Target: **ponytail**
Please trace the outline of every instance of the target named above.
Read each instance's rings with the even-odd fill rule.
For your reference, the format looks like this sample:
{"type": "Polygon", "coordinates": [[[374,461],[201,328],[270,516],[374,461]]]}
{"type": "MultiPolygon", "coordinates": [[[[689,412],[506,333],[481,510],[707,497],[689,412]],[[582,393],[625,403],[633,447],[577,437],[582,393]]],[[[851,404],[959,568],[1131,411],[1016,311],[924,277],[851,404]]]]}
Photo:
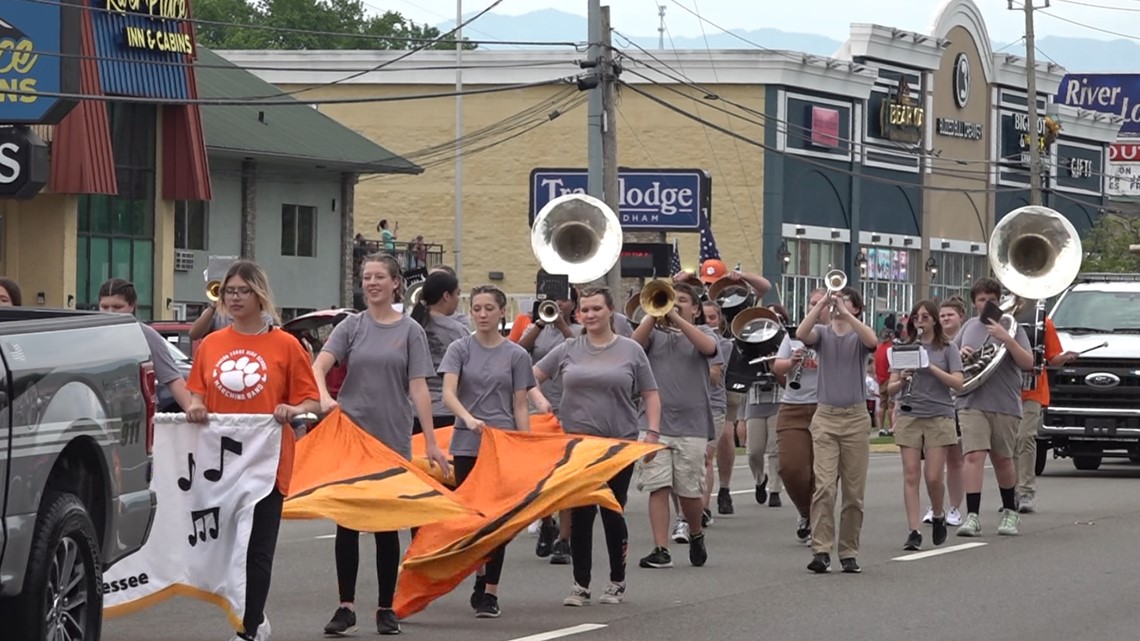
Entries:
{"type": "Polygon", "coordinates": [[[429,307],[439,303],[445,294],[458,290],[459,284],[455,275],[444,271],[436,271],[429,274],[424,282],[418,302],[412,309],[411,317],[424,328],[430,320],[429,307]]]}

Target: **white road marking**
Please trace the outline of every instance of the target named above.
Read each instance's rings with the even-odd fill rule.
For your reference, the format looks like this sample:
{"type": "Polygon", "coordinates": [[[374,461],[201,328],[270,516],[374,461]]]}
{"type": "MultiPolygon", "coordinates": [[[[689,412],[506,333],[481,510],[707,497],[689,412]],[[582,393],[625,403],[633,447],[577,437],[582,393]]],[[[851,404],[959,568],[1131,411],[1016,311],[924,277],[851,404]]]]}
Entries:
{"type": "Polygon", "coordinates": [[[981,547],[988,544],[984,542],[971,542],[947,547],[930,550],[893,558],[892,561],[913,561],[942,555],[981,547]]]}
{"type": "Polygon", "coordinates": [[[755,491],[754,487],[753,489],[730,491],[730,495],[734,495],[753,494],[755,491]]]}
{"type": "Polygon", "coordinates": [[[512,641],[547,641],[607,627],[605,624],[592,624],[583,624],[528,636],[509,640],[512,641]]]}
{"type": "Polygon", "coordinates": [[[336,536],[336,534],[330,534],[328,535],[322,535],[314,537],[314,538],[319,540],[322,539],[334,539],[336,536]]]}

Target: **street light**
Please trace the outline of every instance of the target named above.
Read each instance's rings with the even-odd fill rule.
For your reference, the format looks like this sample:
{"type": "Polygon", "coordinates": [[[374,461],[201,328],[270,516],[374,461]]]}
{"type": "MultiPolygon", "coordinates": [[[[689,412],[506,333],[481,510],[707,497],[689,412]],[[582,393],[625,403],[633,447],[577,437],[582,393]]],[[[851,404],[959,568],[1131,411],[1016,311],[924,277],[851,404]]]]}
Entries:
{"type": "Polygon", "coordinates": [[[788,265],[790,264],[791,254],[787,246],[786,241],[783,241],[778,249],[777,255],[781,262],[781,269],[782,273],[787,271],[788,265]]]}
{"type": "Polygon", "coordinates": [[[865,276],[867,269],[868,261],[864,253],[861,250],[856,257],[856,263],[860,271],[861,276],[865,276]]]}
{"type": "Polygon", "coordinates": [[[928,270],[932,277],[936,276],[938,271],[937,261],[931,256],[926,262],[925,267],[928,270]]]}

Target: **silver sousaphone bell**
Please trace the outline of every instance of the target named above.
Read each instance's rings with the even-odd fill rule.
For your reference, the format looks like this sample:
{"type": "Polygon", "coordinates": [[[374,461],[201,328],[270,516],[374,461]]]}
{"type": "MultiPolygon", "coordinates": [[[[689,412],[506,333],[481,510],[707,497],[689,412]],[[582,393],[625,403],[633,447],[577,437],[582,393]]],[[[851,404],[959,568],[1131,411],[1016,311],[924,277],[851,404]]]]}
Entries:
{"type": "Polygon", "coordinates": [[[572,284],[584,284],[603,278],[620,258],[623,242],[623,237],[619,218],[605,203],[598,199],[584,194],[568,194],[552,200],[543,207],[535,218],[531,231],[532,250],[541,267],[549,274],[566,275],[572,284]]]}

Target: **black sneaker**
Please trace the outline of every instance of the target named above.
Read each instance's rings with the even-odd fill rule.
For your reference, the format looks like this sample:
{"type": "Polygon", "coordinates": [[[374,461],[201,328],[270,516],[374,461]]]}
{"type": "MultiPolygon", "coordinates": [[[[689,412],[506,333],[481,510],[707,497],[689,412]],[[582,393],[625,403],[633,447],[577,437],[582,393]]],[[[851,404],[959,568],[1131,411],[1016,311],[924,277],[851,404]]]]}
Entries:
{"type": "Polygon", "coordinates": [[[570,542],[564,539],[558,539],[554,544],[550,560],[550,564],[563,565],[571,564],[572,560],[570,542]]]}
{"type": "Polygon", "coordinates": [[[642,568],[672,568],[673,564],[669,550],[662,547],[655,547],[651,553],[640,560],[639,565],[642,568]]]}
{"type": "Polygon", "coordinates": [[[539,531],[539,538],[535,550],[536,555],[540,558],[547,558],[552,554],[552,550],[554,543],[558,536],[558,529],[557,525],[553,525],[541,524],[539,531]]]}
{"type": "Polygon", "coordinates": [[[780,494],[778,492],[774,492],[769,495],[768,500],[768,506],[773,508],[777,508],[782,506],[782,502],[780,498],[780,494]]]}
{"type": "Polygon", "coordinates": [[[378,609],[376,616],[377,633],[381,635],[396,635],[401,634],[400,622],[394,611],[390,609],[378,609]]]}
{"type": "Polygon", "coordinates": [[[755,497],[758,504],[763,505],[767,502],[768,498],[767,488],[768,478],[766,474],[763,480],[760,484],[755,486],[755,497]]]}
{"type": "Polygon", "coordinates": [[[338,636],[356,631],[357,621],[355,611],[347,607],[339,607],[334,614],[329,623],[325,627],[323,632],[327,635],[334,635],[338,636]]]}
{"type": "Polygon", "coordinates": [[[470,605],[474,610],[478,611],[483,598],[485,594],[486,581],[485,576],[478,576],[477,574],[475,581],[474,589],[469,601],[470,605]]]}
{"type": "Polygon", "coordinates": [[[718,513],[724,515],[730,515],[734,514],[734,507],[729,488],[723,487],[719,489],[717,499],[718,513]]]}
{"type": "Polygon", "coordinates": [[[909,534],[904,545],[904,550],[913,551],[921,550],[922,540],[922,534],[916,530],[912,530],[909,534]]]}
{"type": "Polygon", "coordinates": [[[826,553],[818,553],[813,556],[812,561],[808,564],[807,569],[812,572],[819,574],[827,573],[830,572],[830,555],[826,553]]]}
{"type": "Polygon", "coordinates": [[[689,556],[691,564],[695,567],[701,567],[706,563],[708,556],[707,550],[705,544],[705,536],[703,531],[690,537],[689,546],[689,556]]]}
{"type": "Polygon", "coordinates": [[[476,609],[476,618],[498,618],[501,613],[498,601],[497,596],[492,594],[484,594],[481,602],[476,609]]]}
{"type": "Polygon", "coordinates": [[[709,527],[714,523],[714,519],[711,510],[707,508],[704,508],[702,516],[702,527],[709,527]]]}
{"type": "Polygon", "coordinates": [[[932,519],[932,540],[934,545],[938,546],[945,542],[948,536],[947,525],[945,516],[941,517],[936,517],[932,519]]]}
{"type": "Polygon", "coordinates": [[[843,573],[856,574],[861,573],[861,569],[855,558],[846,558],[840,560],[841,567],[843,573]]]}
{"type": "Polygon", "coordinates": [[[806,543],[810,540],[811,534],[810,520],[806,517],[800,517],[796,531],[796,537],[799,542],[806,543]]]}

